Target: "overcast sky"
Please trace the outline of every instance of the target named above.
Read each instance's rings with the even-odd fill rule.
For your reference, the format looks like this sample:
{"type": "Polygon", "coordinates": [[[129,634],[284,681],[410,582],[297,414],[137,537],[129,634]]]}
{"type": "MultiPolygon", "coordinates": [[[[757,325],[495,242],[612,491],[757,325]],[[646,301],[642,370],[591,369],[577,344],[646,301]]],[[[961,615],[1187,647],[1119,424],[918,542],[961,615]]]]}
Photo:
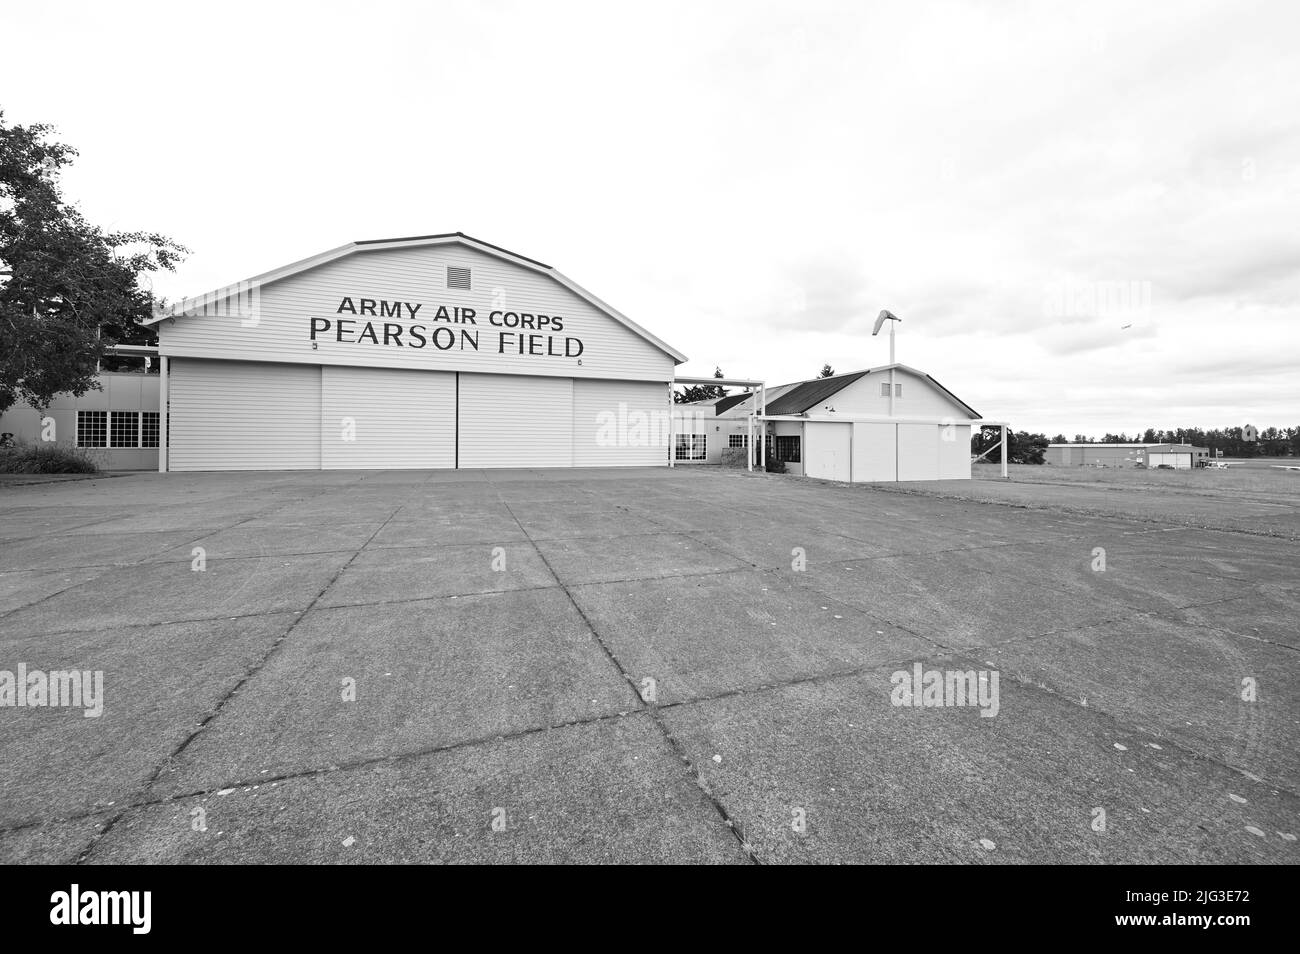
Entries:
{"type": "Polygon", "coordinates": [[[889,345],[869,332],[880,308],[899,314],[898,360],[929,372],[987,417],[1052,436],[1172,426],[1300,425],[1300,3],[1201,2],[703,3],[273,3],[8,3],[0,12],[0,105],[10,123],[50,122],[81,155],[62,183],[91,219],[107,227],[163,231],[193,250],[188,263],[154,283],[169,298],[197,294],[353,240],[460,231],[551,264],[691,357],[678,373],[758,376],[775,384],[812,376],[828,361],[840,372],[886,363],[889,345]]]}

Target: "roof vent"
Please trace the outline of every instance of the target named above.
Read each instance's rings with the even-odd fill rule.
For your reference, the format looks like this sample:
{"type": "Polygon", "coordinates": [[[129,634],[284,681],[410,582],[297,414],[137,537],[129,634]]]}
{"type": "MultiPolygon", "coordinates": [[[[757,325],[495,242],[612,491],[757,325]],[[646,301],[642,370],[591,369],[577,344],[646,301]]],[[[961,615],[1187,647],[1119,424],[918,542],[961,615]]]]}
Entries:
{"type": "Polygon", "coordinates": [[[471,289],[471,277],[469,268],[452,266],[447,266],[447,288],[471,289]]]}

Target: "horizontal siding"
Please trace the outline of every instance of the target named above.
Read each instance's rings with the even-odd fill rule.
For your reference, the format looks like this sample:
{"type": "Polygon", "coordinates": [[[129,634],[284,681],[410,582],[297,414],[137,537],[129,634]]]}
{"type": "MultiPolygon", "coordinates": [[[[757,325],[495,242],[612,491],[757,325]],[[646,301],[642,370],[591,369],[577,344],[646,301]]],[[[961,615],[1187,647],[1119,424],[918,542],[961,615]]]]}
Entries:
{"type": "Polygon", "coordinates": [[[571,379],[473,374],[461,374],[459,401],[459,464],[460,468],[567,467],[573,464],[573,415],[574,383],[571,379]]]}
{"type": "Polygon", "coordinates": [[[669,355],[547,275],[461,245],[451,244],[357,253],[263,287],[253,299],[257,310],[243,318],[237,310],[214,307],[207,313],[162,322],[159,327],[161,352],[166,355],[306,363],[608,379],[671,380],[675,364],[669,355]],[[336,312],[343,297],[409,302],[421,306],[413,320],[405,313],[399,322],[408,341],[410,324],[438,327],[479,331],[479,350],[437,350],[431,346],[421,348],[319,339],[314,350],[310,338],[310,318],[359,318],[358,330],[366,319],[336,312]],[[497,332],[505,330],[488,324],[488,315],[495,309],[563,317],[564,328],[553,333],[562,352],[565,337],[581,338],[585,349],[580,357],[499,354],[497,332]],[[438,305],[471,307],[477,312],[475,325],[434,322],[438,305]],[[447,265],[469,267],[472,277],[471,290],[446,288],[447,265]]]}
{"type": "Polygon", "coordinates": [[[170,440],[169,467],[173,470],[314,469],[320,467],[320,408],[321,368],[313,366],[178,359],[171,361],[169,383],[170,440]]]}
{"type": "Polygon", "coordinates": [[[322,371],[320,438],[322,466],[327,469],[369,469],[450,468],[455,466],[455,375],[451,373],[323,366],[322,371]]]}
{"type": "Polygon", "coordinates": [[[578,379],[573,383],[573,465],[578,466],[650,466],[667,464],[667,455],[670,405],[666,385],[655,382],[596,381],[578,379]]]}

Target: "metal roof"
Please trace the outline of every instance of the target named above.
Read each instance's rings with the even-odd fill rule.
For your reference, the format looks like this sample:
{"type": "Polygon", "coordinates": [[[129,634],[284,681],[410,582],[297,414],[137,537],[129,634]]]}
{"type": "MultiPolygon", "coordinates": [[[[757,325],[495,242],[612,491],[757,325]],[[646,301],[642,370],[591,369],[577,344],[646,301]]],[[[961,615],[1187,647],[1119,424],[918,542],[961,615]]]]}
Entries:
{"type": "Polygon", "coordinates": [[[847,374],[809,380],[798,384],[789,391],[768,404],[765,411],[769,415],[788,415],[799,414],[821,403],[847,386],[867,375],[869,371],[865,370],[847,374]]]}
{"type": "Polygon", "coordinates": [[[741,392],[741,393],[724,397],[717,400],[714,404],[716,414],[719,415],[752,397],[754,392],[741,392]]]}

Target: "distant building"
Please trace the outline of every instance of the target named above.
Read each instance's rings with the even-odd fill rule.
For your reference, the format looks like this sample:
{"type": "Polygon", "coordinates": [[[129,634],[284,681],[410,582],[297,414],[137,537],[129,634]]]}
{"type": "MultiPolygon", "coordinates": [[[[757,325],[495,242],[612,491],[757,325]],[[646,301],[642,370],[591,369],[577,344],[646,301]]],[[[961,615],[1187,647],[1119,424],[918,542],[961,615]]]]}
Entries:
{"type": "Polygon", "coordinates": [[[1055,443],[1049,445],[1045,455],[1045,463],[1058,466],[1129,467],[1141,466],[1151,468],[1165,465],[1180,469],[1188,469],[1200,466],[1209,459],[1209,449],[1188,444],[1150,443],[1055,443]]]}

